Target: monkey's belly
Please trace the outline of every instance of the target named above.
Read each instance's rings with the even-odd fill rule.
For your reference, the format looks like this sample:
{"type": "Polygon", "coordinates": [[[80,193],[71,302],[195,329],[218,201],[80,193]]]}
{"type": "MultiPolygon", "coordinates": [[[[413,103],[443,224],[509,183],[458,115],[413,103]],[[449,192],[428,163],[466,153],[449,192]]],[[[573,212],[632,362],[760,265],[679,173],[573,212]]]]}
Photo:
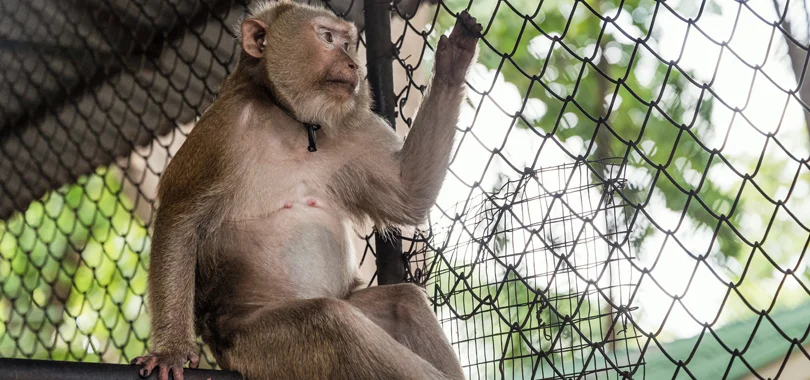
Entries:
{"type": "Polygon", "coordinates": [[[249,242],[238,256],[249,265],[240,265],[251,273],[245,275],[255,280],[260,280],[267,285],[267,289],[284,290],[269,297],[276,299],[282,295],[295,298],[342,297],[346,295],[353,283],[356,268],[354,256],[347,234],[348,228],[347,224],[326,209],[314,207],[293,207],[289,209],[283,209],[263,218],[252,218],[248,220],[234,223],[228,223],[231,227],[230,235],[242,242],[249,242]]]}
{"type": "Polygon", "coordinates": [[[290,280],[295,286],[294,291],[299,298],[311,298],[327,296],[334,297],[340,297],[344,296],[355,275],[347,264],[352,261],[353,253],[349,252],[345,238],[345,233],[335,231],[323,225],[314,223],[303,223],[295,225],[297,232],[293,233],[282,253],[284,259],[289,269],[290,280]]]}

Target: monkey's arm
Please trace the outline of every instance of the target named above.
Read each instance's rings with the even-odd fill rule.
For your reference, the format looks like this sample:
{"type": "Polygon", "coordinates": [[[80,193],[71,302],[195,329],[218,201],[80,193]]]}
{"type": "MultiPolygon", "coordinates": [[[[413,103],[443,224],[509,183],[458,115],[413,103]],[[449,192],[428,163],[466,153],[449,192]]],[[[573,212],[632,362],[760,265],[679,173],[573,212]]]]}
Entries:
{"type": "Polygon", "coordinates": [[[172,160],[161,178],[158,197],[161,201],[155,218],[148,279],[148,297],[151,320],[151,341],[150,354],[136,359],[135,364],[142,365],[141,374],[147,377],[155,368],[160,367],[159,380],[168,380],[169,370],[177,378],[182,375],[183,366],[190,361],[190,368],[196,368],[199,361],[197,352],[194,309],[195,278],[200,247],[205,243],[202,238],[211,234],[222,217],[217,208],[228,189],[228,183],[220,175],[228,170],[225,152],[225,128],[211,128],[219,124],[207,122],[204,116],[172,160]]]}
{"type": "Polygon", "coordinates": [[[424,219],[435,202],[445,177],[455,134],[463,95],[463,86],[450,84],[435,76],[422,102],[403,146],[395,155],[397,167],[391,169],[395,173],[399,173],[399,180],[390,184],[404,189],[404,197],[398,197],[401,204],[392,203],[383,206],[402,216],[390,215],[393,219],[403,218],[396,223],[415,224],[424,219]]]}
{"type": "Polygon", "coordinates": [[[155,222],[148,280],[152,323],[152,352],[165,353],[186,352],[195,348],[195,335],[193,321],[193,310],[197,239],[194,218],[190,213],[196,206],[185,200],[176,203],[164,204],[158,211],[155,222]]]}
{"type": "Polygon", "coordinates": [[[148,279],[151,322],[151,354],[136,359],[133,363],[144,366],[140,371],[143,377],[148,376],[158,365],[162,371],[158,378],[164,379],[164,372],[172,371],[175,377],[182,376],[183,365],[190,361],[190,367],[196,368],[199,362],[195,341],[194,318],[194,287],[198,243],[193,210],[200,206],[190,203],[192,199],[175,202],[166,202],[159,208],[155,220],[148,279]]]}
{"type": "Polygon", "coordinates": [[[476,44],[482,28],[468,13],[462,12],[459,16],[450,37],[442,36],[437,47],[435,68],[432,81],[418,111],[407,139],[400,150],[393,141],[394,135],[385,129],[385,136],[376,136],[365,144],[374,155],[366,154],[358,160],[359,170],[349,167],[343,189],[358,189],[358,193],[347,204],[357,203],[357,207],[367,214],[378,224],[414,225],[423,221],[436,199],[445,176],[461,105],[463,99],[464,81],[468,68],[476,52],[476,44]]]}

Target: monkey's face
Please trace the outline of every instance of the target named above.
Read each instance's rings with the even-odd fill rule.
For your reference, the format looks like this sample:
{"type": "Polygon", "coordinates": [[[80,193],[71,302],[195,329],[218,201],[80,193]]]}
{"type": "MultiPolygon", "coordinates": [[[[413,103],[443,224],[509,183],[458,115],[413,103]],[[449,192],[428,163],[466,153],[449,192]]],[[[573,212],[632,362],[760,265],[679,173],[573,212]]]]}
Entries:
{"type": "Polygon", "coordinates": [[[286,102],[300,118],[312,122],[333,123],[351,113],[359,106],[367,106],[368,101],[367,86],[363,80],[364,76],[357,59],[357,29],[353,24],[342,20],[325,10],[281,4],[276,7],[262,19],[249,19],[242,23],[242,44],[245,52],[263,62],[263,66],[268,83],[282,101],[286,102]]]}
{"type": "Polygon", "coordinates": [[[309,45],[303,48],[312,52],[313,86],[318,91],[322,91],[340,101],[350,101],[358,92],[359,76],[356,49],[356,29],[350,24],[325,17],[315,17],[310,24],[310,34],[304,36],[309,45]]]}

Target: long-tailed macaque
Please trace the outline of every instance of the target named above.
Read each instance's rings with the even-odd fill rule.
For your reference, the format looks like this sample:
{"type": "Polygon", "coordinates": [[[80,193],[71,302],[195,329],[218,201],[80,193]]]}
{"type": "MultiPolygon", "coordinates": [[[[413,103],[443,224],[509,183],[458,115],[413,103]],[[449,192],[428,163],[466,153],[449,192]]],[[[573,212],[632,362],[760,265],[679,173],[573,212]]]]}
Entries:
{"type": "Polygon", "coordinates": [[[357,265],[349,241],[352,224],[369,218],[381,226],[413,225],[423,221],[434,202],[444,179],[464,91],[464,78],[476,52],[481,25],[464,11],[449,36],[442,36],[437,46],[433,78],[406,140],[402,143],[384,120],[370,111],[370,95],[364,73],[357,60],[357,29],[324,9],[282,1],[255,6],[240,26],[241,51],[235,70],[223,84],[218,99],[207,109],[161,177],[149,272],[149,304],[152,320],[152,354],[134,359],[144,377],[157,368],[160,380],[182,379],[184,365],[198,366],[195,338],[199,333],[223,368],[239,371],[248,379],[463,379],[462,369],[421,288],[410,284],[362,288],[356,277],[357,265]]]}

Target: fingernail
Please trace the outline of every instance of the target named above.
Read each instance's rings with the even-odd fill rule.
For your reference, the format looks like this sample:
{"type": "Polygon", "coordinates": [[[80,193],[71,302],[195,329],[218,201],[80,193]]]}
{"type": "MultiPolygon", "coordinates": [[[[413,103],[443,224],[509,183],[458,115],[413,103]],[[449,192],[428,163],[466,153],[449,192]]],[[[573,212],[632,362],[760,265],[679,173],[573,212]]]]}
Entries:
{"type": "Polygon", "coordinates": [[[139,371],[139,373],[142,378],[146,378],[148,375],[148,373],[146,369],[143,369],[139,371]]]}
{"type": "Polygon", "coordinates": [[[137,364],[136,363],[138,359],[139,358],[134,358],[136,359],[132,359],[130,362],[130,366],[131,365],[137,364]]]}

